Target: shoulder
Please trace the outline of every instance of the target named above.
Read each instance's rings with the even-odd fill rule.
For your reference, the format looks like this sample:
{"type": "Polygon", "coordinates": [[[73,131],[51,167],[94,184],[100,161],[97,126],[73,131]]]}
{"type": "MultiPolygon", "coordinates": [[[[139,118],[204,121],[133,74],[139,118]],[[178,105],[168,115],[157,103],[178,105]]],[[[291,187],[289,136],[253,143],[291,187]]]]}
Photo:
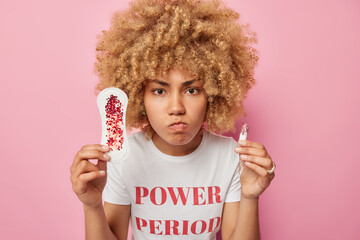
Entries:
{"type": "MultiPolygon", "coordinates": [[[[120,171],[120,169],[122,169],[128,164],[132,162],[134,157],[137,155],[133,153],[139,153],[139,150],[144,150],[146,145],[147,140],[145,138],[145,134],[142,132],[138,132],[127,135],[125,139],[124,140],[128,143],[124,145],[127,146],[127,153],[122,155],[121,156],[121,160],[117,159],[115,160],[118,160],[114,162],[110,161],[108,165],[109,166],[120,171]]],[[[116,156],[114,157],[118,157],[120,156],[116,156]]]]}
{"type": "Polygon", "coordinates": [[[137,132],[127,136],[129,144],[132,146],[137,145],[141,145],[141,146],[147,143],[148,141],[145,137],[145,133],[141,131],[139,132],[137,132]]]}
{"type": "Polygon", "coordinates": [[[127,136],[129,148],[129,153],[127,157],[127,159],[129,159],[132,161],[133,158],[137,156],[142,156],[142,153],[146,151],[149,147],[149,140],[146,139],[145,134],[144,132],[140,131],[127,136]]]}
{"type": "Polygon", "coordinates": [[[207,136],[208,140],[208,144],[214,145],[220,147],[226,147],[235,148],[237,144],[237,142],[231,137],[224,136],[216,134],[204,129],[204,131],[207,136]]]}
{"type": "Polygon", "coordinates": [[[213,156],[216,156],[222,165],[227,165],[228,162],[228,166],[232,168],[230,169],[236,168],[237,165],[239,161],[237,153],[234,150],[237,145],[237,142],[231,137],[224,136],[215,134],[208,131],[206,131],[207,137],[207,145],[206,149],[208,149],[208,153],[213,156]]]}

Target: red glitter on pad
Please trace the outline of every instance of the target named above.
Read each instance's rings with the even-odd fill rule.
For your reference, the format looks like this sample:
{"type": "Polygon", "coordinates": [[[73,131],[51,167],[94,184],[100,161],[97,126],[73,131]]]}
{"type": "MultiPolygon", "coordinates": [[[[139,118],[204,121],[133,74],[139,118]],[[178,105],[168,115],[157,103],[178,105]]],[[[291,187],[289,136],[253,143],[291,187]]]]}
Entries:
{"type": "Polygon", "coordinates": [[[123,120],[123,114],[122,105],[120,101],[117,97],[111,94],[109,98],[106,99],[107,103],[105,107],[106,114],[107,136],[106,134],[107,140],[107,144],[110,148],[113,151],[122,149],[124,141],[122,126],[124,125],[123,120]]]}

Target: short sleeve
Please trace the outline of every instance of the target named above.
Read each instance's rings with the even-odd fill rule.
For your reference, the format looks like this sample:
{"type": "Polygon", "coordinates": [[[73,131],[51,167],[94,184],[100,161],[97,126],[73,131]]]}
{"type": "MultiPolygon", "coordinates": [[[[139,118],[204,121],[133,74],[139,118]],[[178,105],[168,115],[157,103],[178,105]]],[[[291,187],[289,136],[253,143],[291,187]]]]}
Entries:
{"type": "Polygon", "coordinates": [[[119,172],[116,168],[119,165],[115,166],[109,162],[107,164],[107,182],[103,191],[103,200],[109,203],[116,204],[124,205],[128,205],[131,204],[130,198],[128,192],[119,172]]]}
{"type": "Polygon", "coordinates": [[[240,201],[241,197],[241,186],[239,168],[239,155],[233,151],[232,160],[237,165],[233,168],[234,170],[230,185],[226,195],[225,198],[224,202],[233,202],[240,201]]]}

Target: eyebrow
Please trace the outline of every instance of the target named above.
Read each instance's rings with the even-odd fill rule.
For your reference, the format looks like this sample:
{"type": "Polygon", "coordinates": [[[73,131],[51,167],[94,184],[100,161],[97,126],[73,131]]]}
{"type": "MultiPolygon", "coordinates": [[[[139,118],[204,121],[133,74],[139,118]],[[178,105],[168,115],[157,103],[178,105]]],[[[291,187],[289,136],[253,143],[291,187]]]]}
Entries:
{"type": "MultiPolygon", "coordinates": [[[[153,82],[159,84],[163,86],[169,86],[169,84],[167,82],[155,79],[150,81],[151,82],[153,82]]],[[[184,86],[188,86],[192,84],[197,81],[198,81],[198,79],[194,79],[192,80],[186,81],[181,84],[184,86]]]]}

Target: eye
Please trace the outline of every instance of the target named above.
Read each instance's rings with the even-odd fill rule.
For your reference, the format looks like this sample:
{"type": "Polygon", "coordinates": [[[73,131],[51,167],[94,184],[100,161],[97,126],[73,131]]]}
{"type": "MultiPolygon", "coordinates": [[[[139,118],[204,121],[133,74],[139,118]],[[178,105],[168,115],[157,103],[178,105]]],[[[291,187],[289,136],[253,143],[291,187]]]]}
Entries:
{"type": "Polygon", "coordinates": [[[151,91],[156,95],[161,95],[165,92],[164,91],[163,89],[155,89],[151,91]]]}
{"type": "Polygon", "coordinates": [[[195,94],[199,93],[200,90],[196,88],[190,88],[186,90],[186,93],[188,93],[192,95],[195,94]]]}

